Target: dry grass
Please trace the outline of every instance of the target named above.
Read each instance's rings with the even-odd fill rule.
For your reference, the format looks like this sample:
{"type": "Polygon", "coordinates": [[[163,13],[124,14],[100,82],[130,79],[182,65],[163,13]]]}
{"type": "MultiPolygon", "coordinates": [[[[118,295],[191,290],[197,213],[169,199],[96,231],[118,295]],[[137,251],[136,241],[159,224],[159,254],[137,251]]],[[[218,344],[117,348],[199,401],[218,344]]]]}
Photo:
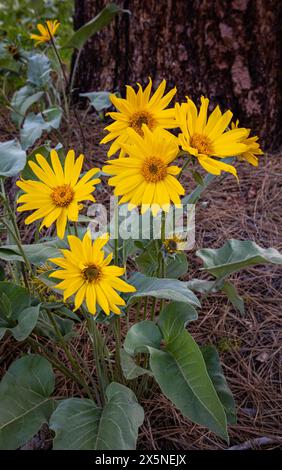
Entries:
{"type": "MultiPolygon", "coordinates": [[[[245,314],[241,315],[231,306],[222,293],[214,294],[205,300],[197,322],[191,324],[190,329],[199,344],[212,343],[219,348],[225,374],[235,397],[238,413],[238,424],[229,428],[231,446],[251,440],[255,448],[261,442],[253,439],[264,437],[269,438],[267,449],[282,447],[281,418],[282,399],[281,388],[281,337],[282,269],[272,265],[252,267],[231,277],[245,303],[245,314]]],[[[281,157],[277,155],[265,155],[258,169],[244,165],[239,167],[240,186],[231,175],[215,181],[205,193],[196,211],[196,246],[188,255],[190,266],[186,279],[197,277],[207,278],[199,269],[201,265],[195,255],[196,248],[205,247],[221,247],[228,238],[251,239],[265,247],[272,246],[282,251],[282,224],[281,157]]],[[[138,445],[139,449],[180,449],[226,449],[226,444],[202,427],[189,423],[155,387],[147,398],[142,401],[145,411],[145,421],[141,429],[138,445]]],[[[105,149],[98,145],[103,125],[90,116],[87,120],[87,133],[86,150],[87,166],[101,165],[105,159],[105,149]]],[[[22,354],[24,347],[7,338],[1,345],[0,350],[2,371],[5,371],[14,358],[22,354]]],[[[87,361],[89,368],[95,373],[90,348],[82,325],[73,343],[87,361]]],[[[80,390],[58,373],[56,392],[58,396],[80,396],[80,390]]],[[[0,140],[12,137],[9,124],[5,121],[0,136],[0,140]]],[[[98,202],[108,201],[109,195],[105,189],[98,189],[96,195],[98,202]]],[[[74,148],[79,148],[79,136],[75,128],[72,138],[74,148]]],[[[24,234],[26,240],[31,241],[33,234],[31,230],[24,234]]],[[[187,188],[192,188],[192,182],[187,178],[187,188]]],[[[61,360],[66,361],[62,353],[61,360]]]]}

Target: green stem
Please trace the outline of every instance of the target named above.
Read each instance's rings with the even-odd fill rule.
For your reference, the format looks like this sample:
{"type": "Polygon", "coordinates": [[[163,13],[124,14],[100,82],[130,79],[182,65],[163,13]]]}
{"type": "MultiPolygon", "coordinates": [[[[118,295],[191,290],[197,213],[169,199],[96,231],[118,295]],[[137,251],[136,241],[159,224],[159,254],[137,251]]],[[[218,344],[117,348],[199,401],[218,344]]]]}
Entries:
{"type": "Polygon", "coordinates": [[[106,371],[102,371],[100,359],[102,353],[101,350],[101,345],[99,339],[96,322],[94,316],[84,311],[86,317],[88,328],[88,332],[90,336],[92,342],[93,348],[93,352],[96,368],[99,385],[100,393],[102,404],[106,403],[105,402],[105,395],[106,381],[107,377],[105,377],[106,371]]]}
{"type": "MultiPolygon", "coordinates": [[[[180,172],[177,177],[177,178],[179,181],[181,177],[189,163],[189,158],[187,158],[180,172]]],[[[186,154],[186,152],[182,153],[185,154],[186,154]]],[[[188,153],[187,156],[189,155],[188,153]]]]}
{"type": "Polygon", "coordinates": [[[42,350],[47,359],[52,363],[54,367],[61,371],[64,375],[72,380],[76,383],[80,385],[84,390],[85,388],[85,384],[80,381],[79,378],[74,375],[71,370],[70,370],[55,358],[53,354],[44,346],[33,339],[33,338],[29,337],[26,341],[36,352],[40,352],[40,350],[42,350]]]}
{"type": "Polygon", "coordinates": [[[90,399],[93,399],[93,397],[90,389],[88,385],[80,371],[80,366],[72,355],[64,338],[55,320],[54,319],[52,314],[47,310],[47,314],[52,325],[58,337],[60,343],[66,355],[74,370],[76,374],[84,385],[90,399]]]}

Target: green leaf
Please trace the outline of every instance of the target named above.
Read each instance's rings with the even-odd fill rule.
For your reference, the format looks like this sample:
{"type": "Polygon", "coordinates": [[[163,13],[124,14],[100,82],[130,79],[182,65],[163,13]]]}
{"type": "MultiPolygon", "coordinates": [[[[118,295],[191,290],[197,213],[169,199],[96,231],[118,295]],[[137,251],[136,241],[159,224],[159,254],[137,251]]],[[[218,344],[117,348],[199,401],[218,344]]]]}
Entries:
{"type": "Polygon", "coordinates": [[[51,365],[46,359],[38,355],[29,355],[15,361],[10,367],[1,382],[0,387],[0,450],[12,450],[17,449],[24,444],[35,435],[43,424],[47,422],[55,406],[55,402],[50,396],[54,389],[55,380],[51,365]]]}
{"type": "Polygon", "coordinates": [[[185,303],[179,302],[172,302],[164,306],[160,313],[158,320],[158,324],[165,337],[168,337],[171,330],[176,331],[177,329],[182,330],[188,323],[192,321],[197,320],[198,316],[197,312],[193,306],[185,303]]]}
{"type": "Polygon", "coordinates": [[[13,123],[20,127],[23,121],[25,115],[27,111],[34,103],[38,102],[43,95],[45,91],[38,91],[36,92],[34,87],[27,85],[16,91],[13,96],[11,102],[12,107],[13,107],[11,115],[11,119],[13,123]]]}
{"type": "Polygon", "coordinates": [[[221,289],[215,285],[216,281],[208,281],[195,278],[190,281],[187,282],[187,286],[193,291],[203,293],[212,293],[216,292],[221,289]]]}
{"type": "Polygon", "coordinates": [[[10,282],[0,282],[0,339],[2,339],[6,332],[9,331],[17,341],[23,341],[28,337],[35,327],[38,319],[40,308],[40,304],[31,307],[31,299],[26,289],[10,282]]]}
{"type": "MultiPolygon", "coordinates": [[[[31,264],[33,264],[37,266],[46,262],[50,258],[60,256],[60,252],[59,249],[65,247],[64,241],[56,240],[45,242],[29,245],[22,245],[25,254],[31,264]]],[[[16,245],[6,245],[0,248],[0,259],[7,261],[24,261],[16,245]]]]}
{"type": "Polygon", "coordinates": [[[203,260],[205,269],[216,277],[225,277],[241,269],[252,265],[268,263],[278,264],[282,264],[282,256],[275,248],[267,248],[267,249],[260,247],[255,243],[249,240],[247,241],[232,239],[226,242],[224,246],[218,249],[202,249],[197,251],[197,255],[203,260]]]}
{"type": "Polygon", "coordinates": [[[174,279],[160,278],[152,277],[148,277],[140,273],[134,273],[134,275],[130,278],[129,282],[135,286],[137,291],[129,296],[129,303],[131,303],[134,299],[146,296],[150,296],[155,297],[160,299],[164,299],[173,300],[190,304],[195,305],[199,307],[200,303],[194,293],[187,287],[187,283],[174,279]]]}
{"type": "MultiPolygon", "coordinates": [[[[57,342],[59,340],[58,336],[54,330],[54,328],[46,312],[42,309],[40,313],[36,327],[36,332],[41,336],[48,337],[48,338],[57,342]]],[[[56,314],[52,312],[52,316],[58,327],[65,341],[67,341],[75,336],[75,333],[73,327],[74,323],[71,319],[63,318],[56,314]]]]}
{"type": "Polygon", "coordinates": [[[147,352],[148,347],[159,349],[163,338],[160,330],[154,322],[146,320],[135,324],[129,329],[124,342],[124,348],[126,352],[132,356],[140,352],[147,352]]]}
{"type": "Polygon", "coordinates": [[[36,140],[40,138],[44,130],[45,131],[50,132],[52,128],[57,129],[59,128],[60,123],[62,115],[62,109],[54,107],[37,114],[31,113],[28,114],[20,131],[20,138],[22,146],[25,150],[34,144],[36,140]]]}
{"type": "Polygon", "coordinates": [[[181,411],[186,417],[199,424],[206,426],[221,437],[228,440],[226,415],[207,370],[201,351],[190,334],[184,328],[184,324],[195,318],[195,312],[190,308],[172,302],[171,306],[167,306],[162,310],[159,320],[160,329],[152,322],[147,321],[136,324],[130,329],[125,339],[124,348],[132,356],[137,353],[146,351],[150,353],[150,365],[152,372],[162,391],[181,411]]]}
{"type": "Polygon", "coordinates": [[[90,102],[90,103],[97,112],[101,112],[101,111],[109,108],[113,105],[109,98],[111,94],[110,92],[104,91],[99,91],[101,92],[96,92],[80,93],[80,95],[79,96],[88,98],[90,102]]]}
{"type": "Polygon", "coordinates": [[[222,290],[227,296],[228,299],[236,309],[238,309],[241,314],[245,313],[244,305],[244,301],[242,297],[238,294],[236,287],[230,282],[225,281],[223,285],[222,290]]]}
{"type": "Polygon", "coordinates": [[[174,257],[169,257],[167,258],[166,273],[167,277],[172,278],[178,278],[182,276],[187,273],[188,269],[188,264],[187,257],[185,253],[176,253],[174,257]]]}
{"type": "Polygon", "coordinates": [[[236,424],[236,411],[234,399],[229,387],[224,376],[220,362],[219,354],[214,346],[210,345],[201,348],[201,352],[202,352],[209,375],[212,381],[217,393],[219,398],[225,409],[226,414],[227,418],[229,424],[236,424]]]}
{"type": "Polygon", "coordinates": [[[152,375],[151,371],[137,365],[135,362],[134,358],[128,353],[127,353],[125,349],[121,349],[120,352],[120,357],[122,370],[124,375],[127,380],[131,380],[143,375],[146,374],[152,375]]]}
{"type": "Polygon", "coordinates": [[[50,83],[51,64],[47,56],[43,54],[35,54],[30,56],[29,57],[28,61],[27,82],[30,84],[40,89],[44,87],[50,83]]]}
{"type": "Polygon", "coordinates": [[[66,48],[74,48],[81,49],[88,39],[109,24],[117,13],[124,13],[129,11],[121,9],[117,4],[112,3],[107,5],[100,13],[91,20],[85,24],[78,30],[76,31],[70,39],[64,46],[66,48]]]}
{"type": "Polygon", "coordinates": [[[28,114],[20,131],[20,138],[23,149],[27,149],[35,143],[35,141],[41,137],[43,131],[49,129],[49,124],[46,123],[43,117],[42,113],[36,114],[32,112],[28,114]]]}
{"type": "Polygon", "coordinates": [[[86,399],[71,398],[61,402],[51,417],[50,424],[51,429],[56,433],[54,441],[54,450],[135,450],[139,426],[143,423],[144,416],[142,407],[137,403],[135,395],[131,390],[120,384],[113,382],[106,388],[106,396],[107,400],[103,409],[98,408],[93,401],[86,399]]]}
{"type": "Polygon", "coordinates": [[[0,143],[0,176],[9,177],[16,176],[24,167],[26,163],[26,152],[24,151],[16,140],[12,140],[0,143]]]}
{"type": "MultiPolygon", "coordinates": [[[[175,377],[178,383],[173,390],[169,382],[160,373],[159,366],[156,361],[152,357],[160,380],[159,384],[168,397],[181,409],[184,414],[200,424],[205,424],[211,429],[225,439],[227,438],[226,419],[224,411],[215,390],[207,371],[200,349],[190,334],[184,327],[190,321],[196,319],[190,305],[186,311],[183,305],[181,310],[177,304],[173,303],[164,308],[161,313],[159,319],[159,325],[162,332],[165,345],[165,351],[173,357],[174,361],[175,377]],[[185,389],[186,388],[191,397],[194,395],[194,403],[195,409],[183,400],[182,396],[185,389]],[[207,420],[206,423],[197,420],[197,415],[207,420]],[[198,401],[197,406],[195,406],[197,399],[198,401]]],[[[166,357],[162,353],[159,357],[162,364],[167,360],[168,364],[172,364],[171,358],[166,357]]]]}

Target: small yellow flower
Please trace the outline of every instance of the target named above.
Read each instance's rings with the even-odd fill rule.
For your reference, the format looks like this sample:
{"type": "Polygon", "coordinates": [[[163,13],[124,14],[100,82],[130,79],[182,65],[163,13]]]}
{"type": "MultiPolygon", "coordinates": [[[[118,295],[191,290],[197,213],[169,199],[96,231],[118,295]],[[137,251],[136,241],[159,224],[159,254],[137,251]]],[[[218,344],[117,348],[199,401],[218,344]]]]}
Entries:
{"type": "Polygon", "coordinates": [[[29,165],[39,181],[29,180],[21,180],[16,183],[25,193],[18,198],[17,203],[24,203],[16,209],[20,212],[25,211],[36,210],[25,221],[26,225],[43,218],[40,229],[44,226],[49,227],[56,221],[57,233],[59,238],[64,238],[67,221],[77,221],[79,211],[83,206],[82,201],[88,200],[95,202],[92,192],[96,189],[94,185],[101,181],[92,177],[100,170],[94,168],[89,171],[79,180],[84,158],[81,154],[75,161],[75,154],[73,150],[68,151],[63,169],[56,150],[51,150],[51,167],[42,155],[36,154],[37,163],[30,161],[29,165]]]}
{"type": "Polygon", "coordinates": [[[173,236],[167,239],[165,239],[163,243],[166,253],[171,254],[175,254],[183,251],[185,248],[187,244],[187,243],[184,239],[179,236],[175,235],[173,235],[173,236]]]}
{"type": "Polygon", "coordinates": [[[151,207],[154,216],[158,213],[161,208],[168,212],[171,202],[174,204],[181,204],[179,196],[184,194],[184,188],[175,177],[182,170],[178,167],[169,165],[176,158],[178,151],[178,147],[176,139],[172,136],[164,138],[162,130],[158,128],[152,132],[146,125],[142,125],[143,137],[137,133],[132,129],[128,129],[128,133],[130,137],[132,145],[127,144],[123,144],[124,151],[129,155],[130,159],[128,157],[109,160],[107,165],[103,167],[103,171],[114,176],[109,179],[108,183],[115,187],[114,192],[115,196],[122,196],[119,203],[129,202],[128,208],[130,210],[137,206],[141,206],[141,214],[145,212],[151,207]]]}
{"type": "MultiPolygon", "coordinates": [[[[251,130],[247,128],[247,133],[246,137],[241,142],[247,146],[247,150],[238,156],[238,159],[242,161],[246,161],[250,163],[250,164],[254,166],[258,166],[258,159],[257,155],[263,155],[263,151],[261,150],[260,145],[258,142],[259,137],[257,136],[249,137],[251,130]]],[[[236,123],[231,123],[232,130],[233,129],[238,129],[239,125],[239,121],[237,119],[236,123]]]]}
{"type": "MultiPolygon", "coordinates": [[[[165,95],[164,94],[166,83],[164,79],[150,99],[152,84],[152,80],[149,78],[149,85],[143,90],[140,84],[137,84],[139,88],[137,93],[132,87],[127,85],[126,99],[118,98],[114,94],[110,95],[111,101],[118,111],[118,112],[107,113],[116,121],[105,128],[110,133],[102,139],[101,143],[104,144],[114,140],[108,152],[109,157],[115,154],[118,150],[122,148],[122,144],[128,142],[129,138],[127,131],[128,128],[132,128],[141,136],[143,136],[142,125],[146,124],[151,131],[157,128],[162,129],[163,134],[171,137],[171,134],[165,130],[178,127],[175,120],[175,112],[174,108],[166,109],[176,92],[176,88],[174,88],[165,95]]],[[[120,156],[125,156],[123,149],[120,156]]]]}
{"type": "Polygon", "coordinates": [[[193,101],[187,98],[187,103],[179,104],[177,103],[175,107],[176,113],[176,119],[182,132],[179,136],[180,144],[184,150],[196,157],[203,168],[210,173],[216,175],[220,175],[223,170],[231,173],[237,177],[236,169],[231,165],[211,157],[217,157],[222,158],[241,154],[247,150],[247,146],[242,141],[247,135],[247,130],[243,128],[241,129],[226,130],[232,118],[233,114],[229,110],[222,114],[218,106],[213,110],[208,119],[207,115],[209,102],[207,98],[201,97],[201,105],[199,113],[193,101]]]}
{"type": "Polygon", "coordinates": [[[97,238],[93,243],[87,231],[82,241],[77,237],[72,235],[68,236],[68,240],[70,249],[61,249],[63,257],[49,260],[63,269],[54,272],[49,276],[63,280],[55,287],[64,291],[64,302],[75,293],[75,311],[79,308],[85,299],[88,311],[94,315],[96,312],[98,304],[107,316],[112,312],[116,314],[122,313],[119,307],[125,305],[125,301],[117,294],[116,290],[120,292],[135,292],[135,288],[120,278],[124,273],[124,269],[113,265],[109,266],[113,256],[112,252],[106,258],[102,249],[107,242],[109,238],[108,234],[97,238]]]}
{"type": "Polygon", "coordinates": [[[56,32],[60,25],[60,24],[56,19],[55,21],[47,20],[45,25],[38,23],[40,24],[37,24],[38,31],[39,29],[40,34],[32,34],[31,33],[30,38],[36,41],[35,46],[39,45],[39,44],[48,42],[55,36],[56,32]]]}

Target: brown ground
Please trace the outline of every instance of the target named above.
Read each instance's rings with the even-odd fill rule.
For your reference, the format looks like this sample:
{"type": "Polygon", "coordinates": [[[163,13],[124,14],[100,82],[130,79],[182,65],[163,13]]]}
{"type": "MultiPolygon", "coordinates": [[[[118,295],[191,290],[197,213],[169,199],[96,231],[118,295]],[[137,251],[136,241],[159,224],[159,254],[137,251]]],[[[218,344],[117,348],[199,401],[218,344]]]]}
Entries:
{"type": "MultiPolygon", "coordinates": [[[[252,440],[252,447],[282,448],[281,413],[282,404],[281,383],[281,338],[282,268],[269,265],[252,267],[234,275],[232,279],[245,302],[246,315],[240,315],[228,302],[223,294],[214,294],[205,300],[197,322],[191,324],[190,329],[199,344],[211,342],[219,348],[225,374],[236,401],[238,416],[238,424],[229,428],[231,447],[252,440]],[[255,440],[263,437],[269,440],[255,440]]],[[[282,251],[281,231],[282,225],[281,155],[265,155],[258,169],[242,164],[239,169],[240,187],[232,176],[216,180],[205,193],[196,209],[196,247],[189,253],[190,269],[185,279],[203,276],[199,270],[200,264],[195,255],[196,248],[205,247],[221,247],[228,238],[251,239],[264,247],[274,247],[282,251]]],[[[145,411],[145,422],[141,429],[138,447],[142,449],[210,449],[227,448],[225,443],[203,428],[192,424],[180,414],[170,402],[156,390],[152,390],[150,397],[143,400],[145,411]]],[[[98,145],[104,126],[93,115],[86,118],[84,128],[86,139],[85,154],[88,166],[92,166],[94,162],[100,166],[106,158],[105,148],[98,145]]],[[[4,372],[13,359],[22,352],[24,347],[7,338],[0,347],[1,364],[4,372]]],[[[57,396],[79,395],[79,391],[62,376],[58,374],[57,385],[57,396]]],[[[75,347],[79,349],[92,368],[91,355],[84,331],[80,331],[79,338],[74,340],[75,347]]],[[[6,140],[15,136],[6,113],[2,114],[0,132],[0,140],[6,140]]],[[[44,431],[30,444],[30,448],[49,448],[51,440],[44,431]]],[[[74,148],[80,151],[79,134],[74,122],[71,141],[74,148]]],[[[96,191],[96,199],[100,202],[109,198],[106,190],[102,189],[96,191]]],[[[26,240],[32,240],[32,231],[24,234],[26,240]]],[[[187,189],[191,187],[191,182],[187,181],[187,189]]]]}

